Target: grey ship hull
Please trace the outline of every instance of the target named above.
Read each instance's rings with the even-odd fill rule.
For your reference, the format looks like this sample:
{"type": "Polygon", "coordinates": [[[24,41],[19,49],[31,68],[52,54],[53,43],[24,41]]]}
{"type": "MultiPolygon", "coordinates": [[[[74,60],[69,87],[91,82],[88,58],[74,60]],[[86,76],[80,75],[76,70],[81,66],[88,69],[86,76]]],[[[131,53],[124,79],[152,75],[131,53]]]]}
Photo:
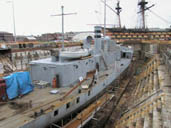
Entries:
{"type": "Polygon", "coordinates": [[[131,59],[121,59],[120,64],[118,65],[123,65],[119,67],[121,68],[116,68],[112,67],[108,70],[105,72],[109,75],[103,80],[99,80],[99,81],[96,85],[91,88],[91,95],[90,93],[89,97],[87,93],[81,93],[80,96],[80,104],[72,104],[70,108],[67,111],[66,108],[66,104],[62,104],[64,105],[58,109],[60,113],[59,113],[57,117],[54,116],[54,111],[48,113],[39,117],[28,123],[20,127],[23,128],[41,128],[45,127],[49,125],[53,122],[55,122],[61,119],[67,115],[75,111],[76,111],[94,99],[99,93],[103,92],[106,87],[108,86],[130,65],[131,59]]]}
{"type": "MultiPolygon", "coordinates": [[[[32,81],[45,81],[49,83],[58,87],[59,94],[53,95],[48,92],[54,88],[49,87],[42,89],[35,89],[33,93],[27,96],[22,98],[24,102],[28,101],[33,100],[32,107],[18,114],[14,115],[14,111],[7,106],[3,106],[9,109],[12,116],[8,117],[1,122],[0,126],[11,128],[15,127],[24,128],[42,128],[48,126],[52,123],[60,120],[73,112],[77,111],[92,101],[108,87],[130,64],[132,57],[133,49],[117,45],[116,43],[107,38],[101,39],[101,27],[95,27],[95,43],[93,51],[90,50],[90,56],[86,56],[82,58],[75,60],[65,60],[60,56],[63,51],[59,52],[52,52],[52,58],[34,61],[30,63],[31,68],[30,73],[31,73],[32,81]],[[84,89],[82,85],[87,85],[88,89],[84,89]],[[95,70],[95,74],[91,73],[95,70]],[[55,84],[52,83],[56,80],[55,84]],[[39,115],[36,114],[39,113],[39,115]]],[[[89,49],[92,47],[89,47],[90,42],[86,41],[84,44],[85,49],[89,49]]],[[[3,113],[4,115],[7,113],[3,113]]]]}

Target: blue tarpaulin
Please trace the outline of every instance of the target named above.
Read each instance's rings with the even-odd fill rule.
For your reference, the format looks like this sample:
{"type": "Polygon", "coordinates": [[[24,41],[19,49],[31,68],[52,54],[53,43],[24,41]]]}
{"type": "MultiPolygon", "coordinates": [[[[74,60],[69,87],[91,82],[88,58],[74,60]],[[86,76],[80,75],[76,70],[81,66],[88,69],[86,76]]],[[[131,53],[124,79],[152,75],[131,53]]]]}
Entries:
{"type": "Polygon", "coordinates": [[[9,99],[13,99],[20,95],[24,95],[32,91],[33,91],[33,84],[32,86],[29,72],[16,72],[18,73],[14,73],[6,77],[4,77],[6,84],[7,88],[6,91],[9,99]]]}

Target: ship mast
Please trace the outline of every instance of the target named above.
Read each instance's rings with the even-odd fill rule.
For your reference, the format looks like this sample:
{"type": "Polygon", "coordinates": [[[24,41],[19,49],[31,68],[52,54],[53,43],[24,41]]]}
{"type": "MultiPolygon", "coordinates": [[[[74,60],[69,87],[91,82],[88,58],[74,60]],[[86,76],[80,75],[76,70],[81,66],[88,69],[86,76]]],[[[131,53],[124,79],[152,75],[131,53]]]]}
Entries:
{"type": "Polygon", "coordinates": [[[144,29],[146,28],[145,19],[145,8],[148,3],[149,2],[147,2],[144,0],[139,0],[138,4],[140,7],[140,11],[142,19],[142,27],[141,25],[142,29],[144,29]]]}
{"type": "Polygon", "coordinates": [[[62,52],[64,49],[64,16],[67,15],[76,15],[78,13],[64,13],[64,6],[61,6],[61,9],[62,13],[61,14],[53,15],[50,16],[61,16],[62,18],[62,52]]]}
{"type": "Polygon", "coordinates": [[[146,27],[146,23],[145,20],[146,22],[145,15],[145,11],[149,10],[149,12],[151,8],[155,6],[154,4],[148,7],[145,6],[149,3],[144,0],[139,0],[138,6],[140,6],[140,11],[137,13],[141,13],[142,20],[141,27],[143,29],[147,28],[146,27]]]}
{"type": "MultiPolygon", "coordinates": [[[[120,1],[118,0],[117,5],[118,6],[114,9],[106,3],[106,0],[104,2],[103,0],[100,2],[104,3],[104,31],[106,28],[106,7],[107,7],[112,11],[118,16],[118,28],[121,28],[121,21],[120,14],[122,10],[122,8],[120,6],[120,1]]],[[[105,36],[105,33],[104,34],[105,36]]]]}
{"type": "Polygon", "coordinates": [[[118,16],[119,28],[121,28],[121,21],[120,14],[122,10],[122,8],[120,6],[120,1],[118,0],[117,5],[117,7],[115,8],[117,16],[118,16]]]}

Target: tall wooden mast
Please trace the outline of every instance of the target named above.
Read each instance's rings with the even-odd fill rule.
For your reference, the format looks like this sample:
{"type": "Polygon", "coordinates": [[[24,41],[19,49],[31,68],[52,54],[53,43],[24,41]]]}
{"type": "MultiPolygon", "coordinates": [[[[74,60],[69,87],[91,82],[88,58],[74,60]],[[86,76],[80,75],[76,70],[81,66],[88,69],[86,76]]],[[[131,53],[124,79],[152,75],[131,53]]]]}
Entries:
{"type": "Polygon", "coordinates": [[[140,7],[140,11],[142,19],[142,27],[141,25],[142,29],[144,29],[146,28],[145,17],[145,11],[146,5],[149,3],[144,0],[140,0],[138,3],[138,4],[140,7]]]}
{"type": "Polygon", "coordinates": [[[120,1],[118,0],[117,5],[117,7],[115,8],[117,16],[118,16],[118,23],[119,21],[118,25],[119,23],[119,28],[123,27],[121,25],[121,21],[120,14],[122,10],[122,8],[120,6],[120,1]]]}

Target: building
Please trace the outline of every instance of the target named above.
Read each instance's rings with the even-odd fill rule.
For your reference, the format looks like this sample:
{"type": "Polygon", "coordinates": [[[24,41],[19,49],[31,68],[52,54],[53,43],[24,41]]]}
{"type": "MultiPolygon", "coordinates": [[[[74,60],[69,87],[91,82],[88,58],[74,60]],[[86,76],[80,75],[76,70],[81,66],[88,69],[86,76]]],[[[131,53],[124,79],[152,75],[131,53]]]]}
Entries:
{"type": "Polygon", "coordinates": [[[17,36],[17,41],[20,42],[24,42],[37,41],[36,37],[32,36],[17,36]]]}
{"type": "MultiPolygon", "coordinates": [[[[39,38],[38,36],[38,40],[43,41],[56,41],[54,42],[58,41],[62,41],[62,33],[45,33],[47,34],[42,34],[39,38]]],[[[64,35],[64,40],[69,41],[73,40],[71,39],[77,34],[74,32],[66,32],[64,35]]]]}
{"type": "Polygon", "coordinates": [[[39,38],[40,41],[49,41],[60,40],[62,36],[62,34],[60,33],[45,33],[47,34],[42,34],[39,38]]]}
{"type": "Polygon", "coordinates": [[[14,37],[12,33],[4,32],[1,31],[0,34],[0,42],[13,42],[14,41],[14,37]]]}
{"type": "Polygon", "coordinates": [[[65,37],[64,35],[65,40],[70,41],[74,38],[73,37],[78,33],[76,32],[69,32],[65,33],[65,37]]]}

